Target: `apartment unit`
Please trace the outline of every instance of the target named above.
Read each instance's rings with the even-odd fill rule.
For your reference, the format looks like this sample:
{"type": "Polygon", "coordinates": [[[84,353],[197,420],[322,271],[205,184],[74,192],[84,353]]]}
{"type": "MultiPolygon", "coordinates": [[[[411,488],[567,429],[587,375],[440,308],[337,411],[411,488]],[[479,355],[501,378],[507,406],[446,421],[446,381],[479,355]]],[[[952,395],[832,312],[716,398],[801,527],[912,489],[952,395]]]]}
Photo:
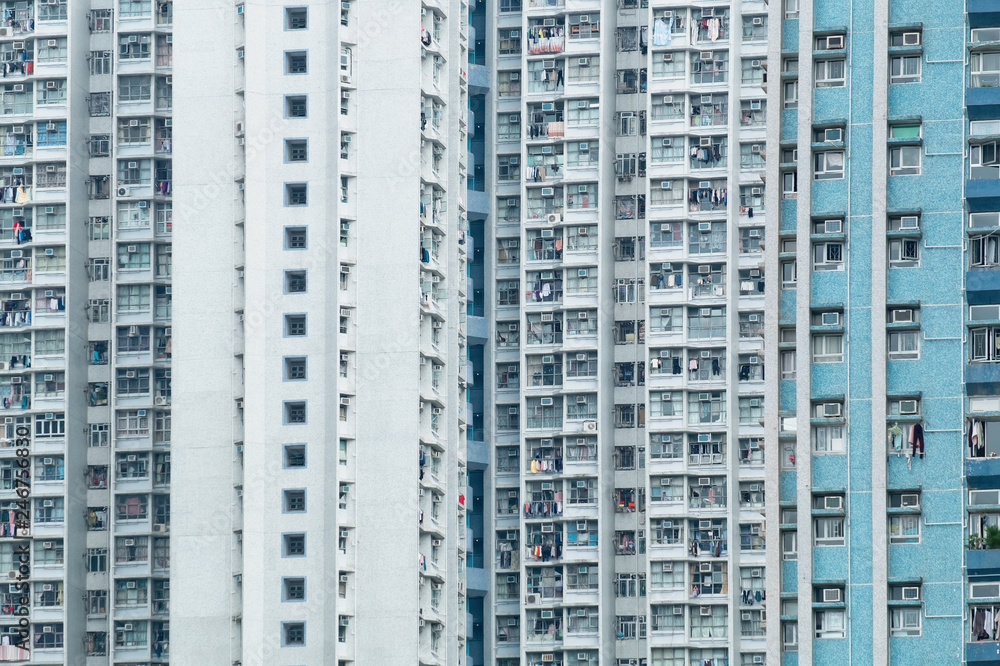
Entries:
{"type": "Polygon", "coordinates": [[[175,505],[185,518],[174,527],[174,658],[191,663],[360,664],[465,664],[470,540],[467,512],[474,510],[466,453],[472,387],[467,300],[469,257],[474,250],[467,209],[470,5],[457,1],[286,3],[253,1],[222,6],[188,6],[177,11],[178,123],[191,129],[178,140],[178,194],[187,202],[182,217],[193,231],[180,244],[178,295],[187,305],[177,318],[178,427],[186,447],[176,453],[175,505]]]}
{"type": "Polygon", "coordinates": [[[0,440],[0,500],[4,525],[0,542],[0,570],[11,579],[0,586],[0,660],[40,663],[166,663],[169,653],[169,620],[171,380],[172,3],[137,0],[74,2],[63,0],[14,0],[0,4],[0,92],[2,151],[0,161],[0,401],[4,426],[0,440]],[[27,651],[8,647],[25,637],[27,651]]]}
{"type": "Polygon", "coordinates": [[[762,88],[772,11],[763,3],[506,1],[490,8],[489,34],[494,104],[488,118],[494,195],[489,223],[487,295],[495,341],[487,365],[487,431],[493,487],[486,490],[493,553],[485,663],[506,666],[545,664],[564,666],[765,663],[764,416],[765,231],[779,207],[765,202],[766,93],[762,88]]]}
{"type": "MultiPolygon", "coordinates": [[[[963,419],[963,366],[970,393],[993,392],[972,378],[991,367],[963,359],[966,340],[974,349],[975,329],[962,330],[965,285],[970,303],[988,303],[992,295],[972,287],[987,272],[965,275],[966,215],[971,233],[991,223],[977,212],[998,208],[995,201],[964,199],[960,182],[978,177],[975,165],[966,173],[966,132],[992,134],[985,125],[966,124],[962,108],[969,34],[961,5],[943,5],[930,12],[917,3],[895,0],[863,6],[847,1],[798,2],[787,0],[769,6],[770,25],[776,28],[768,53],[768,106],[774,110],[767,125],[767,221],[766,272],[774,281],[766,296],[765,356],[768,360],[766,432],[768,663],[779,657],[782,664],[905,663],[935,658],[953,664],[964,660],[963,629],[972,629],[977,605],[964,605],[963,419]]],[[[998,410],[969,398],[969,408],[998,410]]],[[[968,575],[973,580],[984,571],[974,571],[970,551],[968,575]]]]}

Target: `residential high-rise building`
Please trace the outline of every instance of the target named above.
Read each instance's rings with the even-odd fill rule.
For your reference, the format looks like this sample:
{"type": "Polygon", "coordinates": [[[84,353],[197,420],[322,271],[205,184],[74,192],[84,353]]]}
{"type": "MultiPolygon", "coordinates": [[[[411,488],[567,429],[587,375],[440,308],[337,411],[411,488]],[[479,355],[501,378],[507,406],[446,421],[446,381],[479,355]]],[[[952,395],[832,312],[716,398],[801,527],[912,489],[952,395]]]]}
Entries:
{"type": "Polygon", "coordinates": [[[487,288],[496,341],[487,368],[487,440],[491,445],[493,487],[484,503],[492,512],[493,583],[485,663],[506,666],[547,663],[575,666],[646,664],[752,663],[764,657],[764,378],[763,331],[765,319],[764,231],[778,207],[765,205],[765,124],[768,102],[762,88],[770,11],[765,3],[512,1],[494,6],[488,30],[495,94],[488,120],[494,192],[487,288]]]}
{"type": "Polygon", "coordinates": [[[962,454],[963,372],[964,181],[965,123],[962,106],[967,31],[962,7],[956,4],[931,13],[915,2],[877,2],[863,9],[849,2],[786,2],[771,6],[771,25],[783,25],[770,44],[768,103],[774,110],[768,125],[767,206],[778,214],[767,219],[766,272],[776,280],[768,293],[765,356],[768,360],[766,420],[768,574],[768,615],[768,657],[787,663],[904,663],[934,657],[952,663],[963,661],[963,511],[962,454]]]}
{"type": "Polygon", "coordinates": [[[171,401],[172,2],[122,1],[13,0],[0,4],[0,100],[3,149],[0,159],[0,402],[4,425],[0,439],[0,576],[0,632],[2,660],[59,663],[166,663],[169,653],[169,569],[171,401]],[[23,640],[27,653],[8,647],[23,640]]]}
{"type": "MultiPolygon", "coordinates": [[[[1000,283],[998,279],[1000,88],[1000,5],[991,0],[934,8],[909,0],[732,0],[509,0],[279,4],[255,1],[178,11],[178,181],[184,233],[178,240],[178,439],[185,447],[175,451],[173,657],[195,663],[467,664],[471,666],[711,666],[996,661],[1000,563],[990,527],[1000,526],[1000,373],[1000,283]]],[[[109,239],[117,239],[116,305],[105,310],[115,333],[115,394],[77,419],[96,445],[104,422],[116,454],[112,532],[137,529],[154,551],[167,500],[142,494],[130,466],[147,406],[133,401],[143,368],[124,367],[135,344],[171,352],[157,294],[132,288],[142,238],[127,211],[167,203],[158,165],[165,135],[150,148],[156,195],[128,181],[143,170],[128,118],[118,122],[109,239]]],[[[148,617],[125,549],[111,581],[77,572],[88,589],[116,587],[116,603],[103,636],[117,663],[149,663],[166,654],[165,587],[152,569],[148,617]]],[[[118,39],[119,95],[133,94],[130,29],[118,39]]],[[[155,420],[147,471],[162,472],[170,421],[155,420]]],[[[38,442],[49,432],[45,372],[32,397],[38,442]]],[[[97,526],[101,501],[67,498],[97,526]]],[[[90,368],[86,399],[100,403],[100,370],[90,368]]],[[[100,536],[87,534],[88,564],[100,566],[100,536]]],[[[100,227],[101,201],[90,203],[90,239],[100,227]]],[[[42,169],[34,186],[35,216],[45,191],[42,169]]],[[[147,388],[154,414],[169,403],[147,388]]],[[[99,347],[78,364],[100,363],[99,347]]]]}
{"type": "Polygon", "coordinates": [[[174,525],[175,560],[173,656],[186,663],[381,664],[462,664],[467,650],[467,511],[472,501],[466,455],[470,353],[466,290],[472,241],[467,223],[469,5],[457,0],[407,3],[367,0],[360,2],[291,4],[259,2],[177,8],[178,122],[191,130],[178,138],[178,196],[186,201],[183,218],[193,231],[178,245],[178,300],[188,304],[177,317],[178,427],[187,445],[176,452],[175,509],[186,518],[174,525]]]}

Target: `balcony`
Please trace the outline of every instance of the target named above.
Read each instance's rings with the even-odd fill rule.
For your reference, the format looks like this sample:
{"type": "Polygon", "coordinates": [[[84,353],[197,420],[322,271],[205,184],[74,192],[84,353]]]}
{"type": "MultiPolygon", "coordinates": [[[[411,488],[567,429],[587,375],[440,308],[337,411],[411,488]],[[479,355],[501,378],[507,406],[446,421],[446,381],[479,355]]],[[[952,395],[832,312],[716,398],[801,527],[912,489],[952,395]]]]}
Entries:
{"type": "Polygon", "coordinates": [[[966,663],[971,664],[996,664],[1000,659],[1000,642],[992,641],[982,641],[984,642],[967,643],[966,648],[966,663]]]}
{"type": "Polygon", "coordinates": [[[989,489],[1000,488],[1000,458],[971,458],[966,460],[965,465],[965,473],[969,488],[974,489],[989,489]]]}
{"type": "Polygon", "coordinates": [[[970,120],[984,120],[1000,118],[1000,87],[980,86],[967,88],[966,101],[967,111],[970,120]]]}
{"type": "Polygon", "coordinates": [[[485,95],[489,92],[491,72],[489,68],[483,65],[469,64],[469,71],[468,86],[470,95],[485,95]]]}
{"type": "Polygon", "coordinates": [[[977,270],[966,272],[966,286],[969,305],[976,305],[1000,303],[1000,270],[977,270]]]}
{"type": "Polygon", "coordinates": [[[974,212],[997,210],[1000,206],[1000,179],[992,179],[974,179],[967,181],[966,190],[966,195],[969,211],[974,212]]]}
{"type": "Polygon", "coordinates": [[[974,28],[994,26],[1000,24],[1000,3],[995,0],[969,0],[967,4],[968,17],[970,26],[974,28]]]}
{"type": "Polygon", "coordinates": [[[992,395],[1000,392],[1000,363],[973,363],[966,366],[965,378],[968,388],[969,395],[992,395]]]}

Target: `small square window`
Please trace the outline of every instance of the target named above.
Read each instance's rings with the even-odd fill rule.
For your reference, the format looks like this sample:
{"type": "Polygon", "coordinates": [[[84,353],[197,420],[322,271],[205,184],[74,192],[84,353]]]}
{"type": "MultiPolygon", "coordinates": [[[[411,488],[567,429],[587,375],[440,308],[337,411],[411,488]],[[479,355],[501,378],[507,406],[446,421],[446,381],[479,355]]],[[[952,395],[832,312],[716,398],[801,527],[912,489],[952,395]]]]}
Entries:
{"type": "Polygon", "coordinates": [[[304,183],[290,183],[285,185],[286,193],[286,205],[291,206],[303,206],[307,205],[307,185],[304,183]]]}
{"type": "Polygon", "coordinates": [[[302,270],[290,270],[285,272],[285,289],[286,293],[302,293],[306,291],[307,283],[306,271],[302,270]]]}
{"type": "Polygon", "coordinates": [[[283,454],[284,458],[283,463],[285,468],[302,468],[306,467],[306,446],[303,444],[285,444],[283,454]]]}
{"type": "Polygon", "coordinates": [[[306,315],[302,315],[285,315],[285,336],[306,336],[306,315]]]}
{"type": "Polygon", "coordinates": [[[285,380],[306,380],[306,366],[307,362],[305,357],[290,357],[285,359],[285,380]]]}
{"type": "Polygon", "coordinates": [[[306,139],[285,139],[285,147],[286,153],[285,158],[287,162],[305,162],[308,158],[308,143],[306,139]]]}
{"type": "Polygon", "coordinates": [[[283,534],[283,552],[284,556],[293,557],[305,556],[306,550],[305,542],[306,538],[305,534],[283,534]]]}
{"type": "Polygon", "coordinates": [[[293,52],[286,52],[285,57],[285,74],[303,74],[307,73],[307,53],[304,51],[295,51],[293,52]]]}
{"type": "Polygon", "coordinates": [[[306,424],[306,404],[303,402],[284,402],[285,420],[285,424],[306,424]]]}
{"type": "Polygon", "coordinates": [[[302,578],[284,578],[282,582],[283,586],[283,601],[305,601],[305,580],[302,578]]]}
{"type": "Polygon", "coordinates": [[[282,640],[284,646],[305,646],[305,623],[299,622],[282,623],[282,640]]]}
{"type": "Polygon", "coordinates": [[[305,227],[286,227],[285,232],[285,249],[306,249],[307,245],[307,231],[305,227]]]}
{"type": "Polygon", "coordinates": [[[304,95],[289,95],[285,97],[285,105],[286,117],[291,118],[303,118],[307,117],[307,97],[304,95]]]}
{"type": "Polygon", "coordinates": [[[308,19],[307,8],[303,7],[298,7],[292,8],[290,7],[285,9],[285,26],[286,30],[303,30],[308,28],[308,19]]]}
{"type": "Polygon", "coordinates": [[[286,512],[305,512],[306,508],[306,499],[305,490],[284,490],[283,509],[286,512]]]}

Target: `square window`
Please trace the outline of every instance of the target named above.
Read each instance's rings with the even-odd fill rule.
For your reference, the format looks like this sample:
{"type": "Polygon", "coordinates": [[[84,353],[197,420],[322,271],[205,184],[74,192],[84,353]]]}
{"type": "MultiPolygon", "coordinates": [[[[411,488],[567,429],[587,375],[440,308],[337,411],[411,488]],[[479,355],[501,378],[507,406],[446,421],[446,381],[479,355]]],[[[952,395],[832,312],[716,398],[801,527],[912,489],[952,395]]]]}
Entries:
{"type": "Polygon", "coordinates": [[[306,336],[306,315],[302,314],[303,315],[285,315],[285,336],[306,336]]]}
{"type": "Polygon", "coordinates": [[[308,158],[308,143],[306,139],[285,139],[285,158],[287,162],[305,162],[308,158]]]}
{"type": "Polygon", "coordinates": [[[304,95],[287,95],[285,98],[285,109],[286,117],[291,118],[303,118],[307,117],[307,97],[304,95]]]}
{"type": "Polygon", "coordinates": [[[921,81],[921,65],[922,59],[920,55],[899,55],[890,58],[890,80],[891,84],[918,83],[921,81]]]}
{"type": "Polygon", "coordinates": [[[285,272],[285,289],[286,293],[305,293],[307,284],[306,271],[302,270],[289,270],[285,272]]]}
{"type": "Polygon", "coordinates": [[[305,601],[305,582],[304,578],[283,578],[283,601],[305,601]]]}
{"type": "Polygon", "coordinates": [[[285,74],[303,74],[307,73],[307,53],[304,51],[285,52],[285,74]]]}
{"type": "Polygon", "coordinates": [[[283,465],[287,468],[302,468],[306,467],[306,445],[302,444],[285,444],[283,454],[283,465]]]}
{"type": "Polygon", "coordinates": [[[282,624],[282,640],[283,646],[305,646],[305,623],[299,622],[287,622],[282,624]]]}
{"type": "Polygon", "coordinates": [[[283,539],[283,555],[289,557],[296,557],[305,556],[306,548],[305,542],[306,538],[305,534],[286,534],[282,535],[283,539]]]}
{"type": "Polygon", "coordinates": [[[308,19],[307,8],[303,7],[289,7],[285,9],[285,30],[303,30],[308,28],[308,19]]]}
{"type": "Polygon", "coordinates": [[[306,424],[306,406],[305,402],[286,402],[284,405],[284,415],[286,424],[306,424]]]}
{"type": "Polygon", "coordinates": [[[285,227],[285,249],[307,249],[307,231],[305,227],[285,227]]]}
{"type": "Polygon", "coordinates": [[[921,172],[921,161],[922,147],[918,145],[910,145],[890,148],[890,175],[919,175],[921,172]]]}
{"type": "Polygon", "coordinates": [[[306,499],[305,490],[285,490],[283,494],[284,512],[305,512],[306,508],[306,499]]]}
{"type": "Polygon", "coordinates": [[[306,366],[307,362],[305,357],[291,357],[285,359],[285,380],[306,380],[306,366]]]}
{"type": "Polygon", "coordinates": [[[286,205],[291,206],[303,206],[307,205],[307,185],[304,183],[285,184],[285,193],[286,205]]]}

